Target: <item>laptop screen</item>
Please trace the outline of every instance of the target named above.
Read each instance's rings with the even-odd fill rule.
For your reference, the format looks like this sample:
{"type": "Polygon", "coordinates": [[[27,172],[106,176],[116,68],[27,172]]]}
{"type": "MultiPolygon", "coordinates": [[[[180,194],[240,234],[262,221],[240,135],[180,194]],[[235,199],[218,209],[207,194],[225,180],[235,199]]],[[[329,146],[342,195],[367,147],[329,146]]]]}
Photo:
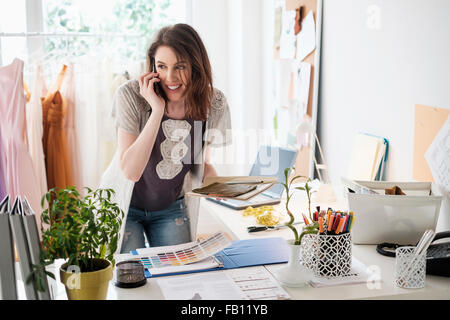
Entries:
{"type": "MultiPolygon", "coordinates": [[[[284,182],[284,170],[293,166],[297,154],[296,150],[292,150],[284,148],[271,146],[260,146],[256,160],[252,167],[249,176],[275,176],[278,178],[278,182],[284,182]]],[[[274,198],[280,198],[285,188],[280,184],[276,184],[262,193],[274,198]]]]}

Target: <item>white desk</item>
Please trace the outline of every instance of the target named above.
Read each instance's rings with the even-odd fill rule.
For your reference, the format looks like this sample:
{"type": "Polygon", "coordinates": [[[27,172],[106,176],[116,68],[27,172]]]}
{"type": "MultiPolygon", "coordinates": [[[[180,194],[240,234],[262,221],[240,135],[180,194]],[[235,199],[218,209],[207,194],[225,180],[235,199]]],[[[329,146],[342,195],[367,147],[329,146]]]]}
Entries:
{"type": "MultiPolygon", "coordinates": [[[[353,256],[370,268],[378,268],[382,281],[378,283],[345,285],[332,287],[313,288],[309,287],[303,288],[285,288],[290,295],[292,299],[446,299],[450,299],[450,278],[431,276],[426,276],[426,287],[421,289],[404,289],[396,287],[393,282],[394,264],[395,258],[386,257],[377,253],[374,245],[353,245],[353,256]]],[[[248,234],[246,230],[246,226],[255,225],[254,217],[243,217],[242,212],[233,210],[206,200],[202,198],[201,210],[205,210],[223,226],[222,230],[227,233],[235,240],[248,239],[258,237],[282,237],[286,239],[292,239],[292,231],[285,229],[248,234]]],[[[107,299],[146,300],[159,300],[164,298],[155,278],[150,278],[145,286],[133,289],[123,289],[115,287],[111,281],[107,299]]],[[[299,197],[294,197],[290,208],[302,208],[306,214],[306,203],[299,197]]],[[[66,299],[63,286],[59,283],[57,299],[66,299]]],[[[271,273],[283,265],[266,265],[266,267],[271,273]]],[[[342,204],[336,203],[329,206],[338,209],[345,209],[342,204]]],[[[283,204],[277,206],[282,210],[283,204]]],[[[224,271],[211,271],[215,273],[224,271]]]]}

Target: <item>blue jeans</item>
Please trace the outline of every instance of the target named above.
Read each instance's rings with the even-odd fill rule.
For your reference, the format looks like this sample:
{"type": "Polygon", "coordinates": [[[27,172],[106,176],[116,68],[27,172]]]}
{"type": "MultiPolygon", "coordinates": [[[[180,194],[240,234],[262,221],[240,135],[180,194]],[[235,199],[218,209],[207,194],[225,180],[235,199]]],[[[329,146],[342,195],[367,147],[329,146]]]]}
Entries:
{"type": "Polygon", "coordinates": [[[127,216],[123,241],[121,249],[121,253],[128,253],[133,250],[145,247],[145,236],[151,248],[152,247],[173,245],[190,242],[190,225],[186,210],[184,198],[181,198],[172,203],[168,208],[158,211],[149,211],[130,206],[127,216]]]}

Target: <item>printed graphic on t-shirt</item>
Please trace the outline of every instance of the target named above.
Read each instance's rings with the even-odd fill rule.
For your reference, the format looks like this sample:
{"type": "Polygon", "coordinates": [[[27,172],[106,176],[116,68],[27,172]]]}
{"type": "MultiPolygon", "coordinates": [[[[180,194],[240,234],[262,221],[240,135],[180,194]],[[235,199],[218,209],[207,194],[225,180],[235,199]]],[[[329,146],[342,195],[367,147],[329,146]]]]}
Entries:
{"type": "Polygon", "coordinates": [[[160,179],[172,179],[182,171],[183,167],[181,160],[185,157],[189,150],[189,147],[184,142],[189,135],[191,130],[191,125],[185,120],[179,120],[169,119],[162,122],[162,126],[163,132],[166,138],[160,145],[161,154],[163,159],[156,165],[156,171],[160,179]]]}

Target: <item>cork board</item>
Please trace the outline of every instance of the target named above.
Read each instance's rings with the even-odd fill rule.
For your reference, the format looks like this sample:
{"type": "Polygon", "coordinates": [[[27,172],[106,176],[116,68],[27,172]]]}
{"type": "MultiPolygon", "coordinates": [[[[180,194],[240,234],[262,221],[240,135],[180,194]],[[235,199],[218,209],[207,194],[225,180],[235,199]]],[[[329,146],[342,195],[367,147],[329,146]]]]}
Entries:
{"type": "MultiPolygon", "coordinates": [[[[317,91],[315,79],[319,74],[319,70],[315,61],[316,51],[320,50],[320,44],[316,42],[316,49],[312,51],[309,55],[305,57],[302,61],[311,64],[311,69],[309,95],[308,99],[307,114],[313,121],[315,127],[315,117],[318,111],[313,109],[317,107],[317,99],[315,99],[315,90],[317,91]]],[[[286,0],[285,4],[286,10],[295,10],[301,6],[303,6],[303,21],[311,10],[313,12],[316,34],[316,39],[320,39],[317,34],[321,32],[321,19],[317,20],[318,4],[318,0],[286,0]]],[[[296,174],[312,177],[314,168],[313,155],[311,154],[315,149],[310,147],[305,147],[298,151],[297,157],[295,162],[296,174]]],[[[315,146],[315,140],[312,145],[315,146]]]]}
{"type": "Polygon", "coordinates": [[[422,105],[415,105],[414,126],[414,142],[413,165],[413,178],[418,181],[429,182],[435,182],[432,176],[431,171],[424,156],[427,150],[450,114],[450,109],[447,109],[422,105]]]}

